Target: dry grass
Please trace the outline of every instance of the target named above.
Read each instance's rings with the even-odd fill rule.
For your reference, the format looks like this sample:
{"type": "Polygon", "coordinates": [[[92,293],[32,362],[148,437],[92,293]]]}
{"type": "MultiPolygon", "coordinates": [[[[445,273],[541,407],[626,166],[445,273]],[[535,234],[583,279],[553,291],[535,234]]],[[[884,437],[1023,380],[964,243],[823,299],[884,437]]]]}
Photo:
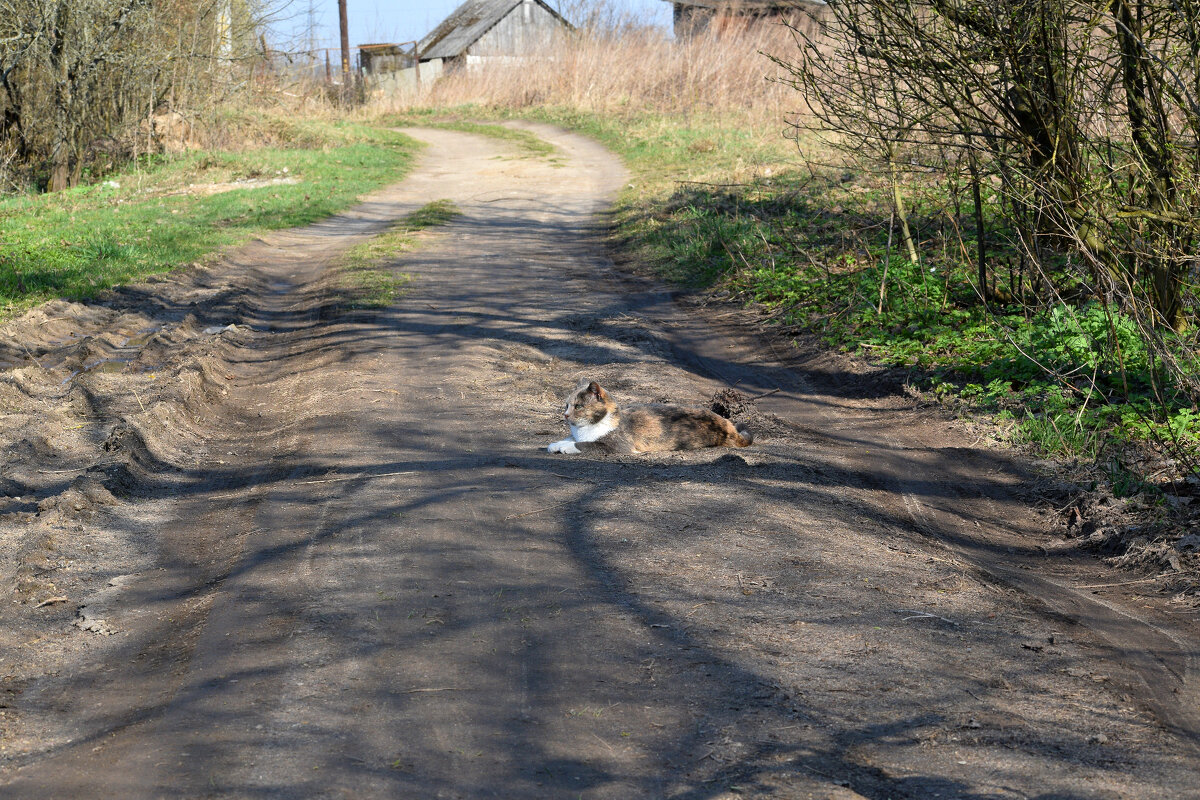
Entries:
{"type": "Polygon", "coordinates": [[[372,107],[377,112],[401,112],[419,108],[449,108],[470,105],[513,110],[539,106],[551,106],[612,115],[655,113],[674,116],[730,111],[748,119],[776,123],[797,106],[795,91],[772,80],[781,73],[764,54],[795,52],[791,31],[780,24],[763,24],[748,28],[727,30],[718,35],[704,35],[688,41],[672,41],[660,28],[626,25],[618,28],[584,29],[563,35],[539,57],[514,64],[491,64],[448,75],[420,91],[373,98],[372,107]]]}

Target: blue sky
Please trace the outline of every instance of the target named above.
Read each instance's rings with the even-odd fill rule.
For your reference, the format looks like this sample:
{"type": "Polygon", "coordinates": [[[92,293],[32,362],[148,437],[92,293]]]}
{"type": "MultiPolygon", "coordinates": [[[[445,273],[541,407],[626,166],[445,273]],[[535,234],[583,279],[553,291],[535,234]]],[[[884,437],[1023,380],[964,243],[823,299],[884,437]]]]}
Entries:
{"type": "MultiPolygon", "coordinates": [[[[348,0],[348,16],[351,47],[366,43],[401,42],[419,39],[434,27],[460,4],[459,0],[348,0]]],[[[293,36],[295,46],[300,47],[309,27],[310,10],[319,47],[338,47],[338,0],[290,0],[274,26],[280,41],[293,36]]],[[[665,25],[669,23],[671,5],[661,0],[600,0],[611,5],[619,4],[642,16],[651,17],[665,25]]],[[[547,0],[551,8],[566,4],[555,0],[547,0]]]]}

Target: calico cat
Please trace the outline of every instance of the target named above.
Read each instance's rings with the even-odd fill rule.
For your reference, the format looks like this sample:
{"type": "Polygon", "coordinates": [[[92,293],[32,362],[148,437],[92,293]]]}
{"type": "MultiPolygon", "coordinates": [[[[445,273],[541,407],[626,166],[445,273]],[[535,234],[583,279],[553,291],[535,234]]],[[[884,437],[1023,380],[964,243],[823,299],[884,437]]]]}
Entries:
{"type": "Polygon", "coordinates": [[[730,447],[744,447],[752,444],[753,436],[746,430],[737,428],[728,420],[710,411],[669,405],[638,405],[621,410],[611,399],[606,391],[595,382],[584,379],[567,399],[564,416],[571,430],[571,438],[549,444],[548,451],[552,453],[574,454],[590,449],[626,454],[725,446],[730,447]]]}

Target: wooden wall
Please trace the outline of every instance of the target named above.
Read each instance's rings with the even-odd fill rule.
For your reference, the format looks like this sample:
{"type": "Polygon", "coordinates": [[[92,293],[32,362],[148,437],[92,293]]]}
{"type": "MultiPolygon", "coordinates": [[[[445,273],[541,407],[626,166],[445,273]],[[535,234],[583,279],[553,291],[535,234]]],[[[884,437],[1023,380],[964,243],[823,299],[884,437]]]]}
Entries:
{"type": "Polygon", "coordinates": [[[532,0],[525,0],[467,50],[468,55],[482,58],[532,55],[546,48],[557,34],[564,30],[562,23],[543,7],[532,0]]]}

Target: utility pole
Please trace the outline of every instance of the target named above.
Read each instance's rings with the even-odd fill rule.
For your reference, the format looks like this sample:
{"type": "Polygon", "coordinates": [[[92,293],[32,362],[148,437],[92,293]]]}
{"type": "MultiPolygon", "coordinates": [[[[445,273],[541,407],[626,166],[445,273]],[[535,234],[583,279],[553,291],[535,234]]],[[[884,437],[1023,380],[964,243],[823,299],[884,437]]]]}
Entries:
{"type": "Polygon", "coordinates": [[[309,0],[307,15],[308,55],[310,74],[315,77],[319,66],[318,62],[317,33],[316,0],[309,0]]]}
{"type": "Polygon", "coordinates": [[[338,0],[340,23],[341,50],[342,92],[343,98],[348,100],[351,80],[349,39],[347,13],[347,0],[338,0]]]}

